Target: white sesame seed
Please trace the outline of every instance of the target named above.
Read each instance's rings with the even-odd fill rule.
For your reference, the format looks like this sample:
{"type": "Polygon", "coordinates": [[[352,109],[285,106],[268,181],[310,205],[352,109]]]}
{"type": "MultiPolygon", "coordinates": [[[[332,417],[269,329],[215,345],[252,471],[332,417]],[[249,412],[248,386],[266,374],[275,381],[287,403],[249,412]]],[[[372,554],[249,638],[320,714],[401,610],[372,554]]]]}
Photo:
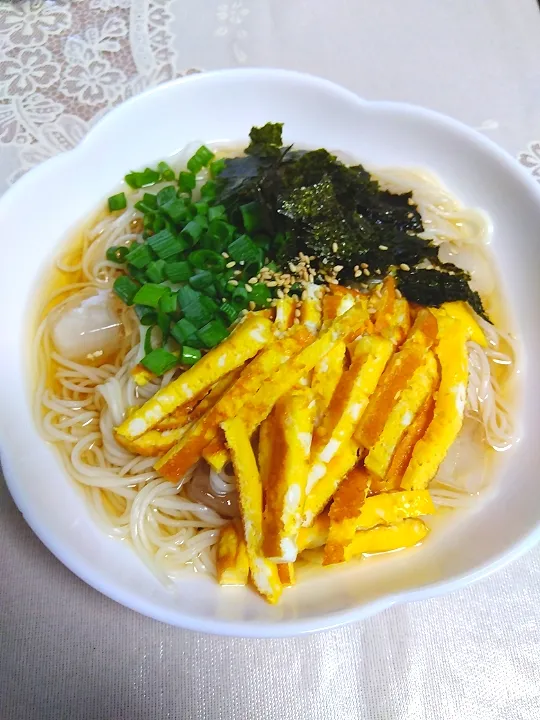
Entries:
{"type": "Polygon", "coordinates": [[[253,277],[248,280],[249,285],[250,284],[256,284],[258,281],[257,277],[253,277]]]}
{"type": "Polygon", "coordinates": [[[225,258],[229,258],[230,257],[228,253],[224,252],[222,252],[222,256],[225,258]]]}
{"type": "Polygon", "coordinates": [[[229,284],[233,285],[234,286],[238,286],[238,284],[239,284],[237,280],[231,279],[230,281],[229,279],[229,284]]]}
{"type": "Polygon", "coordinates": [[[236,263],[235,261],[231,261],[226,264],[226,268],[229,269],[235,267],[236,263]]]}
{"type": "Polygon", "coordinates": [[[388,247],[384,245],[379,245],[379,249],[384,251],[388,250],[388,247]]]}
{"type": "Polygon", "coordinates": [[[277,291],[278,298],[282,299],[284,296],[283,290],[279,289],[277,291]]]}
{"type": "Polygon", "coordinates": [[[337,242],[334,242],[332,245],[332,251],[335,253],[339,252],[338,251],[338,246],[337,242]]]}
{"type": "Polygon", "coordinates": [[[400,265],[400,269],[404,271],[408,271],[410,270],[410,266],[409,265],[405,263],[401,263],[400,265]]]}
{"type": "Polygon", "coordinates": [[[366,276],[370,276],[371,272],[370,274],[370,271],[366,268],[363,269],[363,274],[366,276]]]}
{"type": "Polygon", "coordinates": [[[357,277],[361,277],[362,275],[362,271],[358,269],[354,271],[354,276],[357,277]]]}
{"type": "Polygon", "coordinates": [[[247,283],[246,282],[245,286],[244,286],[247,292],[252,292],[252,286],[247,283]]]}
{"type": "Polygon", "coordinates": [[[333,268],[334,272],[337,273],[341,272],[343,270],[343,266],[341,265],[335,265],[333,268]]]}

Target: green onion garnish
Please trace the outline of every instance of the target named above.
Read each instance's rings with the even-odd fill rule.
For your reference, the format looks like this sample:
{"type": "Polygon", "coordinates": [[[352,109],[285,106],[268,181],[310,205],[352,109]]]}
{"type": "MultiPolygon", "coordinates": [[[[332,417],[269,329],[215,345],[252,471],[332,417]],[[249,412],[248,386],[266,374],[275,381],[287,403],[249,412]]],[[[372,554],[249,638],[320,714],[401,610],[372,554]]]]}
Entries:
{"type": "Polygon", "coordinates": [[[108,203],[109,211],[113,212],[127,208],[127,201],[126,196],[123,191],[108,198],[108,203]]]}
{"type": "Polygon", "coordinates": [[[178,183],[178,187],[180,191],[184,193],[190,194],[196,185],[196,176],[192,173],[183,171],[179,173],[178,183]]]}
{"type": "Polygon", "coordinates": [[[129,252],[129,248],[125,246],[110,246],[106,251],[106,259],[112,262],[121,264],[125,262],[126,257],[129,252]]]}
{"type": "Polygon", "coordinates": [[[201,250],[197,250],[190,253],[189,258],[190,263],[195,267],[199,269],[206,269],[214,272],[218,272],[224,269],[226,262],[222,255],[214,251],[202,249],[201,250]]]}
{"type": "Polygon", "coordinates": [[[162,161],[158,163],[157,169],[161,174],[163,180],[167,181],[171,181],[175,179],[175,174],[172,168],[166,163],[166,162],[162,161]]]}
{"type": "Polygon", "coordinates": [[[229,335],[228,330],[220,319],[214,319],[202,327],[197,331],[197,335],[205,347],[211,348],[217,345],[229,335]]]}
{"type": "Polygon", "coordinates": [[[164,187],[160,189],[156,196],[157,203],[160,208],[162,206],[168,202],[177,198],[176,191],[175,187],[171,185],[164,187]]]}
{"type": "Polygon", "coordinates": [[[139,285],[126,275],[121,275],[115,279],[113,286],[113,290],[118,297],[127,305],[132,305],[134,301],[134,298],[139,289],[139,285]]]}
{"type": "Polygon", "coordinates": [[[159,283],[163,282],[166,278],[165,269],[166,265],[165,260],[159,259],[154,261],[150,262],[146,268],[146,275],[151,282],[155,283],[159,283]]]}
{"type": "Polygon", "coordinates": [[[217,205],[209,207],[208,212],[208,218],[209,222],[213,221],[213,220],[226,218],[226,209],[224,205],[217,205]]]}
{"type": "Polygon", "coordinates": [[[159,232],[148,239],[148,244],[160,259],[166,260],[186,249],[187,245],[182,239],[172,234],[169,229],[164,229],[159,232]]]}
{"type": "Polygon", "coordinates": [[[158,308],[160,312],[169,315],[177,311],[177,295],[170,290],[161,296],[158,302],[158,308]]]}
{"type": "Polygon", "coordinates": [[[264,218],[261,204],[257,202],[250,202],[240,207],[240,209],[244,226],[247,233],[256,232],[264,227],[264,218]]]}
{"type": "Polygon", "coordinates": [[[214,153],[205,146],[203,144],[189,160],[187,163],[187,167],[189,171],[195,174],[199,172],[203,167],[207,166],[214,157],[214,153]]]}
{"type": "Polygon", "coordinates": [[[169,216],[173,222],[178,223],[184,222],[188,217],[188,211],[184,199],[175,198],[161,206],[161,210],[169,216]]]}
{"type": "Polygon", "coordinates": [[[153,349],[152,340],[152,334],[153,328],[156,326],[150,326],[147,330],[145,335],[144,344],[144,349],[145,355],[149,354],[152,350],[153,349]]]}
{"type": "Polygon", "coordinates": [[[245,235],[241,235],[230,244],[227,251],[231,258],[237,262],[244,261],[245,265],[249,263],[259,261],[261,257],[261,251],[253,242],[249,236],[245,235]]]}
{"type": "Polygon", "coordinates": [[[200,200],[202,201],[195,202],[194,205],[198,215],[206,216],[207,215],[209,210],[209,206],[207,202],[200,200]]]}
{"type": "Polygon", "coordinates": [[[191,347],[187,345],[182,346],[181,354],[179,360],[180,364],[185,365],[191,366],[195,364],[201,357],[201,353],[198,349],[191,347]]]}
{"type": "Polygon", "coordinates": [[[187,282],[193,273],[193,269],[189,262],[182,261],[177,262],[170,262],[166,264],[165,272],[167,279],[174,284],[187,282]]]}
{"type": "Polygon", "coordinates": [[[146,283],[139,288],[134,296],[133,301],[138,304],[154,308],[157,308],[160,298],[165,294],[171,290],[166,286],[153,283],[146,283]]]}
{"type": "Polygon", "coordinates": [[[225,159],[221,158],[210,163],[210,173],[213,178],[220,174],[225,167],[225,159]]]}
{"type": "Polygon", "coordinates": [[[125,176],[125,182],[132,188],[136,189],[155,184],[159,181],[161,177],[158,171],[147,168],[141,172],[131,172],[125,176]]]}
{"type": "Polygon", "coordinates": [[[157,325],[161,331],[162,337],[163,342],[167,340],[169,336],[170,332],[170,319],[168,315],[158,310],[157,315],[157,325]]]}
{"type": "Polygon", "coordinates": [[[194,275],[188,280],[192,288],[204,292],[207,288],[213,284],[213,276],[210,272],[205,270],[201,270],[194,275]]]}
{"type": "Polygon", "coordinates": [[[181,345],[182,345],[196,335],[197,328],[190,322],[185,318],[181,318],[171,329],[171,333],[174,339],[181,345]]]}
{"type": "Polygon", "coordinates": [[[136,244],[127,254],[125,257],[125,261],[138,269],[146,268],[149,263],[153,260],[153,255],[147,244],[136,244]]]}
{"type": "MultiPolygon", "coordinates": [[[[141,363],[144,367],[154,374],[160,376],[172,369],[178,364],[178,358],[173,354],[162,348],[157,348],[152,350],[142,358],[141,363]]],[[[150,333],[151,329],[147,332],[150,333]]]]}
{"type": "Polygon", "coordinates": [[[200,193],[201,191],[201,196],[204,200],[211,201],[216,198],[217,190],[216,183],[211,179],[201,186],[200,193]]]}
{"type": "Polygon", "coordinates": [[[219,219],[214,219],[209,224],[208,233],[222,244],[227,244],[233,236],[235,229],[233,226],[219,219]]]}
{"type": "Polygon", "coordinates": [[[155,325],[157,321],[157,316],[153,309],[145,306],[139,305],[135,305],[135,311],[139,319],[140,324],[144,326],[148,326],[155,325]]]}
{"type": "Polygon", "coordinates": [[[271,299],[271,295],[270,290],[264,283],[257,283],[252,286],[252,290],[250,294],[250,301],[252,301],[260,308],[268,306],[271,299]]]}
{"type": "Polygon", "coordinates": [[[220,306],[219,310],[225,317],[227,321],[228,325],[232,324],[238,316],[239,312],[231,303],[225,302],[220,306]]]}
{"type": "Polygon", "coordinates": [[[194,220],[192,220],[184,227],[180,234],[180,237],[190,244],[195,243],[202,233],[203,232],[203,228],[199,223],[194,220]]]}

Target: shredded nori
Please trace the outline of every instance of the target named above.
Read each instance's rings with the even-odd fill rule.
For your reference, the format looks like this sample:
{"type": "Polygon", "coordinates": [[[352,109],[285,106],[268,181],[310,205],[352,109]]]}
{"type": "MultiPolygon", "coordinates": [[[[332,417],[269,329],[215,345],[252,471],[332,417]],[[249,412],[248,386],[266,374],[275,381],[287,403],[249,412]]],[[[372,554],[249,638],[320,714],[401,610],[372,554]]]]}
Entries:
{"type": "Polygon", "coordinates": [[[349,282],[354,279],[354,267],[367,267],[371,275],[395,274],[400,291],[410,301],[426,306],[438,306],[444,302],[456,300],[467,301],[478,314],[487,319],[480,296],[469,287],[470,276],[458,267],[438,261],[438,247],[420,236],[424,229],[421,217],[410,193],[396,194],[383,190],[375,179],[360,165],[348,167],[326,150],[300,151],[282,145],[282,123],[268,123],[260,128],[252,128],[246,156],[228,159],[217,179],[217,201],[225,205],[230,216],[240,222],[242,205],[254,202],[260,205],[261,231],[271,238],[267,257],[284,267],[302,252],[316,259],[310,264],[318,271],[321,281],[327,270],[337,265],[344,267],[339,276],[341,281],[349,282]]]}

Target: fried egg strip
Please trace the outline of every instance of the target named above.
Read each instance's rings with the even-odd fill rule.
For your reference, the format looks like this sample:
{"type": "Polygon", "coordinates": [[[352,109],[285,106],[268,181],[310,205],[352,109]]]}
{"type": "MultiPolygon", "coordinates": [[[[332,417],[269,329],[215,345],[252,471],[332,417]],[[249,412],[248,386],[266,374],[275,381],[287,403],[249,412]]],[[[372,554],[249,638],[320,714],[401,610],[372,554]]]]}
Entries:
{"type": "Polygon", "coordinates": [[[260,349],[269,343],[273,337],[273,324],[265,317],[252,315],[248,317],[219,345],[211,350],[192,367],[185,371],[181,376],[159,391],[140,408],[127,418],[117,429],[117,434],[128,439],[135,439],[154,426],[178,407],[210,387],[222,377],[243,364],[258,353],[260,349]]]}
{"type": "Polygon", "coordinates": [[[261,546],[262,540],[263,499],[261,481],[255,458],[246,427],[240,419],[236,418],[225,421],[222,425],[235,473],[247,552],[253,582],[258,591],[272,604],[278,601],[282,591],[282,584],[280,580],[276,564],[264,557],[261,546]]]}
{"type": "Polygon", "coordinates": [[[466,326],[458,320],[448,317],[448,319],[439,318],[439,340],[436,350],[441,370],[441,383],[436,397],[433,419],[423,437],[417,442],[401,484],[403,488],[410,490],[421,490],[427,487],[457,436],[462,426],[465,406],[468,377],[468,352],[467,347],[468,331],[466,326]]]}
{"type": "Polygon", "coordinates": [[[229,523],[221,529],[216,552],[216,560],[217,578],[220,585],[231,586],[238,585],[243,586],[247,584],[249,573],[249,563],[246,546],[241,527],[234,523],[229,523]]]}
{"type": "MultiPolygon", "coordinates": [[[[312,335],[304,326],[295,326],[283,337],[271,344],[245,367],[237,380],[218,402],[199,419],[170,451],[154,466],[164,477],[175,480],[184,475],[187,471],[201,456],[209,444],[217,438],[220,424],[224,421],[238,415],[243,405],[270,376],[279,372],[278,368],[314,339],[312,335]]],[[[208,462],[213,465],[214,452],[220,453],[225,450],[224,443],[220,440],[204,455],[208,462]]],[[[227,463],[228,454],[224,451],[225,461],[219,470],[227,463]]]]}
{"type": "Polygon", "coordinates": [[[275,306],[276,313],[275,318],[275,325],[278,331],[283,332],[292,327],[295,317],[296,301],[290,296],[287,295],[282,298],[278,299],[275,306]]]}
{"type": "Polygon", "coordinates": [[[426,352],[435,342],[437,338],[437,322],[434,316],[428,311],[423,310],[419,312],[408,338],[403,345],[400,351],[393,356],[384,373],[355,432],[354,438],[358,444],[370,449],[376,442],[382,431],[389,413],[401,393],[405,389],[417,368],[421,366],[426,352]]]}
{"type": "Polygon", "coordinates": [[[311,386],[317,398],[318,413],[322,415],[326,412],[343,373],[345,360],[346,346],[344,342],[340,341],[336,345],[315,367],[313,372],[311,386]]]}
{"type": "Polygon", "coordinates": [[[436,389],[439,374],[437,360],[433,351],[426,351],[422,365],[416,369],[407,387],[403,390],[388,416],[379,438],[369,452],[365,460],[365,465],[368,470],[381,478],[385,477],[396,448],[407,429],[413,421],[416,415],[436,389]]]}
{"type": "MultiPolygon", "coordinates": [[[[271,466],[271,482],[263,483],[265,490],[265,503],[263,523],[263,549],[265,556],[279,563],[295,562],[297,554],[297,536],[301,524],[309,462],[315,411],[315,402],[312,390],[306,387],[299,387],[278,401],[270,417],[272,421],[271,466]]],[[[264,457],[268,451],[264,447],[268,442],[263,431],[263,463],[267,476],[269,462],[264,457]]]]}
{"type": "Polygon", "coordinates": [[[322,300],[323,290],[322,286],[312,283],[308,283],[302,297],[302,301],[300,307],[300,323],[306,326],[312,333],[318,333],[322,323],[322,300]]]}
{"type": "Polygon", "coordinates": [[[153,429],[148,431],[135,440],[131,440],[115,435],[117,442],[135,454],[151,457],[163,455],[176,445],[194,423],[210,408],[214,405],[217,401],[238,378],[243,368],[238,368],[219,380],[199,403],[191,402],[182,406],[182,413],[185,421],[181,424],[181,414],[175,410],[176,419],[174,424],[164,430],[160,430],[161,423],[153,429]],[[187,411],[189,407],[193,407],[191,411],[187,411]]]}
{"type": "Polygon", "coordinates": [[[370,489],[371,481],[371,476],[365,467],[355,467],[348,474],[339,486],[334,495],[333,501],[329,511],[330,525],[323,563],[324,565],[342,562],[347,558],[346,552],[352,541],[358,528],[363,505],[370,489]]]}
{"type": "Polygon", "coordinates": [[[487,347],[488,343],[485,334],[477,322],[472,311],[467,303],[460,301],[443,303],[440,308],[434,308],[430,310],[436,317],[444,320],[445,317],[449,317],[460,322],[466,331],[467,339],[472,341],[483,347],[487,347]]]}
{"type": "Polygon", "coordinates": [[[295,572],[295,568],[294,563],[282,563],[277,565],[278,575],[283,586],[291,586],[295,585],[296,581],[295,572]]]}
{"type": "MultiPolygon", "coordinates": [[[[333,473],[328,474],[330,463],[350,444],[353,433],[376,387],[394,348],[390,341],[378,336],[364,336],[355,344],[353,360],[350,368],[342,376],[321,426],[315,431],[307,487],[306,511],[305,524],[309,524],[331,498],[344,474],[338,477],[333,473]]],[[[351,453],[350,448],[344,453],[345,473],[350,469],[349,462],[345,462],[351,453]]]]}

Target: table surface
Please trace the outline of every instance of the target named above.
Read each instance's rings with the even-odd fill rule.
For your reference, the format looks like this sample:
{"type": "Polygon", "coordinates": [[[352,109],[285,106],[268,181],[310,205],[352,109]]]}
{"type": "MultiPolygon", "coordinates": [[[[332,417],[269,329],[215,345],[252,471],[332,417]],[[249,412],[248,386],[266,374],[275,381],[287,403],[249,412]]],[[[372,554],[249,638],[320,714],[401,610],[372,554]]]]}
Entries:
{"type": "MultiPolygon", "coordinates": [[[[52,556],[27,527],[2,482],[0,492],[0,720],[138,720],[144,718],[220,719],[229,718],[341,720],[362,718],[377,720],[527,720],[540,717],[540,549],[536,549],[484,581],[450,596],[394,608],[368,620],[338,630],[290,640],[258,641],[212,637],[168,627],[129,611],[84,585],[52,556]]],[[[145,88],[190,71],[247,65],[282,67],[311,72],[339,82],[367,98],[406,101],[437,109],[476,127],[519,159],[540,180],[540,72],[540,12],[535,0],[242,0],[223,2],[216,0],[0,0],[0,192],[35,164],[76,144],[107,109],[145,88]]]]}

